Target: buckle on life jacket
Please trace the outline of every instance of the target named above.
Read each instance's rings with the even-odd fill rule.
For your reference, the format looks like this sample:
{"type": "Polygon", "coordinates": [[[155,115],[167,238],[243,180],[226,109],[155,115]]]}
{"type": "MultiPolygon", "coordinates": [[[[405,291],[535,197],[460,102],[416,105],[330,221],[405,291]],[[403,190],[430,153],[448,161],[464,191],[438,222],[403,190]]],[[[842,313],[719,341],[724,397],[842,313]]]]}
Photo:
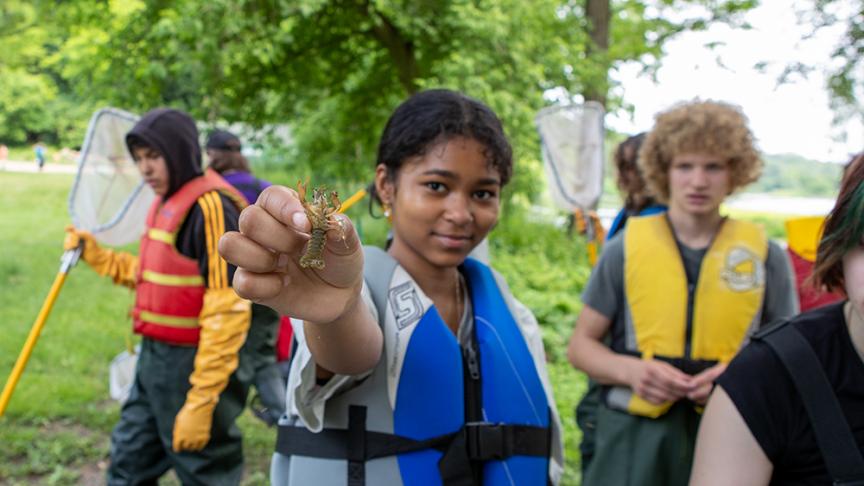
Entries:
{"type": "Polygon", "coordinates": [[[501,425],[488,422],[468,422],[464,426],[468,456],[470,460],[475,461],[500,460],[504,459],[512,455],[512,434],[507,434],[509,429],[501,425]]]}

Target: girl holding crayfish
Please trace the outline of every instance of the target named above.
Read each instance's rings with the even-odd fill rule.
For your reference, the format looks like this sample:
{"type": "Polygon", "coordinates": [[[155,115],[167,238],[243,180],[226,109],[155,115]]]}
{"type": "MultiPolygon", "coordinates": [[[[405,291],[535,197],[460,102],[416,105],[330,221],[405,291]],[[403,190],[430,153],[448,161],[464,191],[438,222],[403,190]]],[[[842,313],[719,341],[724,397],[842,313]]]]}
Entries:
{"type": "Polygon", "coordinates": [[[468,255],[498,221],[501,189],[512,176],[512,152],[498,117],[481,102],[449,90],[429,90],[410,97],[393,112],[380,140],[373,195],[393,225],[393,241],[388,251],[362,246],[349,218],[336,214],[323,253],[324,268],[302,267],[299,263],[313,226],[296,191],[283,187],[269,187],[240,217],[240,233],[227,233],[220,242],[220,252],[239,267],[233,283],[237,293],[304,321],[296,330],[300,345],[289,378],[286,415],[282,418],[271,472],[273,485],[292,485],[535,484],[558,483],[562,470],[561,430],[547,375],[540,331],[532,313],[511,295],[501,276],[468,255]]]}

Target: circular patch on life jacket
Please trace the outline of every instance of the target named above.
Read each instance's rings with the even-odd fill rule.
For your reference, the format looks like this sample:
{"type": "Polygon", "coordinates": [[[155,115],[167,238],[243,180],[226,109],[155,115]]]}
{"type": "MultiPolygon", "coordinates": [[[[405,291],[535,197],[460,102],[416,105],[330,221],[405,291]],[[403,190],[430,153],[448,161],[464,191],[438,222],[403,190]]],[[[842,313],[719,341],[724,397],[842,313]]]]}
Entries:
{"type": "Polygon", "coordinates": [[[764,285],[765,275],[764,266],[758,256],[747,247],[737,246],[732,248],[727,252],[724,263],[724,267],[721,273],[721,277],[732,291],[740,292],[744,292],[760,288],[764,285]]]}

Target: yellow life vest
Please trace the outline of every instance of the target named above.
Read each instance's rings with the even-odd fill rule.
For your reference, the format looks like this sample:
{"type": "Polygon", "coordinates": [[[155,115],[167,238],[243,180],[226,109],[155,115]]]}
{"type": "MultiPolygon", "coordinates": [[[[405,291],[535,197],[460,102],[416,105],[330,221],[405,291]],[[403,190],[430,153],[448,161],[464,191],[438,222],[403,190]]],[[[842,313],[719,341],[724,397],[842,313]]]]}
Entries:
{"type": "MultiPolygon", "coordinates": [[[[729,219],[724,221],[703,259],[693,298],[692,321],[688,330],[688,286],[684,265],[674,236],[664,214],[631,219],[625,229],[624,250],[625,254],[624,279],[627,308],[625,318],[625,351],[641,355],[645,359],[657,358],[717,362],[728,362],[737,353],[751,330],[755,329],[760,318],[765,286],[765,264],[768,248],[767,238],[763,229],[755,224],[729,219]]],[[[673,404],[654,405],[642,399],[626,387],[614,387],[606,398],[609,405],[637,415],[655,418],[666,412],[673,404]]]]}
{"type": "Polygon", "coordinates": [[[814,262],[816,258],[817,248],[822,236],[823,228],[826,216],[806,216],[787,220],[785,223],[788,245],[791,250],[808,262],[814,262]]]}

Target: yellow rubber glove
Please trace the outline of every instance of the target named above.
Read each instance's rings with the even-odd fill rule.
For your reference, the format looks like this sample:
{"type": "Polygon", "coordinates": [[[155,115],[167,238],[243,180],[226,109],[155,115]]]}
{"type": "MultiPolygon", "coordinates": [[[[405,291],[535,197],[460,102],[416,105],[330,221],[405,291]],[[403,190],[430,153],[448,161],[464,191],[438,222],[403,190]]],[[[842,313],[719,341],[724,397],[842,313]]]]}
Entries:
{"type": "Polygon", "coordinates": [[[99,274],[103,276],[109,276],[113,279],[114,283],[134,289],[136,285],[136,277],[138,266],[138,257],[125,252],[117,252],[100,246],[91,233],[77,229],[70,225],[65,228],[64,250],[74,249],[82,242],[84,243],[81,258],[99,274]]]}
{"type": "Polygon", "coordinates": [[[200,317],[201,333],[194,365],[194,370],[190,378],[192,388],[188,391],[186,401],[175,419],[173,434],[173,448],[176,452],[201,450],[206,446],[210,439],[213,412],[219,399],[219,395],[225,388],[231,375],[237,367],[239,362],[238,353],[246,338],[251,318],[251,303],[239,297],[232,288],[207,289],[200,317]]]}

